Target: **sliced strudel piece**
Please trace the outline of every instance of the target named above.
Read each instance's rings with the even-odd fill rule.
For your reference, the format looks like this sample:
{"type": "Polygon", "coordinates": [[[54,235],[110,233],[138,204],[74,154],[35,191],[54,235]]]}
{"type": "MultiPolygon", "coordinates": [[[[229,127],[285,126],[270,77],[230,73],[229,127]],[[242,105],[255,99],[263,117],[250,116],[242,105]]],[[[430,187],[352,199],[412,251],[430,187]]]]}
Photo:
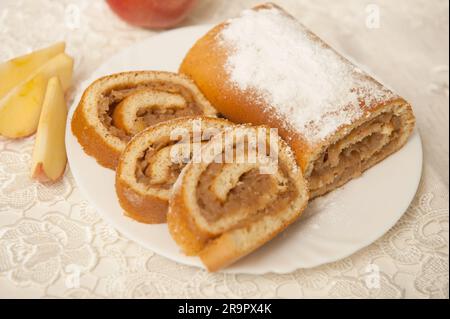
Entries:
{"type": "Polygon", "coordinates": [[[186,76],[167,72],[141,71],[139,72],[124,72],[100,78],[89,86],[84,93],[72,119],[72,130],[86,153],[94,157],[102,165],[108,168],[115,169],[120,155],[131,137],[145,128],[163,121],[190,116],[209,116],[213,117],[217,115],[216,111],[206,99],[193,82],[186,76]]]}
{"type": "Polygon", "coordinates": [[[170,233],[177,243],[187,255],[198,255],[209,271],[216,271],[232,263],[255,250],[274,237],[297,219],[303,211],[308,201],[308,193],[306,183],[289,146],[275,133],[264,127],[239,126],[224,131],[202,147],[200,158],[193,157],[191,162],[184,168],[175,185],[171,196],[167,220],[170,233]]]}

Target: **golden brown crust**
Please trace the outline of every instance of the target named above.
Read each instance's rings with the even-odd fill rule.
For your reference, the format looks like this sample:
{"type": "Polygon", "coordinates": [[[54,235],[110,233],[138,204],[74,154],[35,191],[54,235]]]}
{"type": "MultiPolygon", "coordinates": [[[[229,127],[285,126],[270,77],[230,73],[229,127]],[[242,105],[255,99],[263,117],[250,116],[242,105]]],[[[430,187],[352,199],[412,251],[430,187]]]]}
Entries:
{"type": "MultiPolygon", "coordinates": [[[[170,200],[169,210],[167,216],[167,220],[169,227],[169,231],[172,237],[175,241],[183,246],[183,252],[189,256],[195,256],[202,250],[207,240],[208,236],[201,231],[189,217],[187,213],[189,210],[184,200],[185,195],[182,187],[179,192],[174,192],[170,200]]],[[[180,176],[179,179],[185,178],[184,176],[180,176]]]]}
{"type": "MultiPolygon", "coordinates": [[[[139,222],[149,224],[158,224],[165,223],[168,207],[168,202],[157,197],[149,195],[144,196],[136,191],[120,179],[116,179],[115,188],[116,186],[116,192],[121,206],[124,210],[125,214],[131,218],[139,222]]],[[[120,171],[120,165],[117,170],[120,171]]]]}
{"type": "Polygon", "coordinates": [[[82,107],[78,106],[74,113],[71,124],[71,128],[73,133],[77,138],[85,153],[95,158],[99,164],[107,168],[114,170],[117,166],[120,155],[120,152],[105,143],[103,139],[92,126],[88,123],[82,107]]]}
{"type": "MultiPolygon", "coordinates": [[[[269,241],[273,239],[279,234],[285,230],[286,228],[297,220],[299,216],[297,215],[282,224],[281,226],[265,236],[261,237],[258,242],[255,242],[251,250],[249,249],[242,249],[233,238],[233,234],[227,233],[212,241],[198,254],[204,264],[210,272],[214,272],[224,268],[232,264],[255,249],[255,247],[260,247],[269,241]]],[[[303,212],[307,204],[307,200],[304,204],[300,211],[303,212]]]]}

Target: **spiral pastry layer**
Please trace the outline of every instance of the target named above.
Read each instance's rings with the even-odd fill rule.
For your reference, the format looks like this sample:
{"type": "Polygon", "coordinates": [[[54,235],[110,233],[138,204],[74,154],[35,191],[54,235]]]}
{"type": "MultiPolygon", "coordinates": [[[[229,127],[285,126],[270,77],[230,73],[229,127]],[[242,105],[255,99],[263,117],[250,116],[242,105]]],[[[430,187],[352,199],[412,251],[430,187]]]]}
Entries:
{"type": "Polygon", "coordinates": [[[195,158],[184,168],[173,189],[167,220],[170,234],[187,255],[198,255],[210,271],[215,271],[230,264],[253,251],[275,236],[298,218],[307,204],[308,194],[306,183],[289,147],[277,134],[264,127],[236,126],[213,137],[210,142],[202,147],[200,160],[195,158]]]}
{"type": "Polygon", "coordinates": [[[225,129],[234,126],[231,122],[223,119],[203,117],[195,118],[176,119],[159,123],[137,134],[127,145],[119,161],[116,173],[116,190],[120,204],[126,215],[142,223],[165,223],[169,199],[172,187],[182,169],[191,159],[194,154],[200,151],[201,145],[206,143],[211,137],[225,129]]]}
{"type": "Polygon", "coordinates": [[[166,72],[144,71],[120,73],[100,78],[90,85],[84,93],[72,119],[72,130],[86,153],[94,157],[101,165],[115,170],[119,158],[127,143],[133,136],[147,127],[168,120],[192,116],[206,116],[215,117],[218,113],[205,98],[196,86],[187,76],[166,72]]]}

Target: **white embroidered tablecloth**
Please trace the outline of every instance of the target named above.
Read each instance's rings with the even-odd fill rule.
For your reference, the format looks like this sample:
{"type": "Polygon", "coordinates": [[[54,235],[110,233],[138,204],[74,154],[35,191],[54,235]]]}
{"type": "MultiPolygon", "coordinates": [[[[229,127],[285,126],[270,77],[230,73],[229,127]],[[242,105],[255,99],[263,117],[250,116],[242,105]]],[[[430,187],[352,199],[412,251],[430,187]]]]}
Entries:
{"type": "MultiPolygon", "coordinates": [[[[448,0],[381,0],[377,1],[347,0],[287,0],[276,1],[331,44],[364,65],[413,104],[424,145],[424,170],[419,190],[411,206],[394,228],[369,247],[339,262],[283,275],[268,274],[263,276],[216,274],[174,263],[147,250],[123,236],[106,223],[81,195],[69,170],[60,182],[51,186],[44,186],[29,179],[29,167],[34,137],[16,141],[0,138],[0,297],[119,297],[143,298],[162,297],[182,298],[221,297],[253,298],[266,297],[296,298],[301,297],[420,298],[449,298],[448,246],[449,202],[448,196],[449,90],[448,78],[449,32],[448,0]],[[374,267],[379,270],[379,285],[371,285],[367,275],[374,267]]],[[[155,33],[150,31],[131,27],[118,19],[102,0],[0,0],[0,62],[62,39],[66,40],[69,53],[75,57],[75,85],[86,79],[101,62],[122,48],[155,33]]],[[[199,0],[199,4],[182,26],[219,22],[258,2],[249,0],[199,0]]]]}

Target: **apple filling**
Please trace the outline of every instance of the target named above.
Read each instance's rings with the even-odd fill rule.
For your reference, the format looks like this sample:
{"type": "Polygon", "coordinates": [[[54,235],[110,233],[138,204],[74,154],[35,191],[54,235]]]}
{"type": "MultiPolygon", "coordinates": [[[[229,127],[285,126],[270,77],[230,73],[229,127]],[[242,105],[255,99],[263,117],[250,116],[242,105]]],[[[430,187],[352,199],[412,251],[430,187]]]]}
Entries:
{"type": "Polygon", "coordinates": [[[196,190],[196,200],[199,206],[201,214],[208,223],[213,224],[226,220],[233,220],[232,228],[241,226],[264,215],[278,212],[288,207],[298,194],[295,183],[290,176],[288,169],[283,163],[279,162],[276,171],[266,174],[260,170],[259,165],[240,161],[231,163],[210,163],[199,178],[196,190]]]}
{"type": "Polygon", "coordinates": [[[198,106],[190,90],[180,85],[173,84],[168,82],[152,82],[133,87],[117,87],[104,94],[99,104],[99,118],[111,134],[119,138],[124,141],[128,141],[132,136],[141,130],[158,123],[169,120],[182,117],[202,115],[202,108],[198,106]],[[131,128],[128,129],[115,122],[115,113],[123,102],[134,95],[139,94],[145,91],[150,92],[154,91],[169,94],[169,99],[165,100],[160,98],[152,100],[140,99],[129,104],[128,110],[121,110],[121,112],[130,113],[134,113],[128,116],[132,118],[131,128]],[[182,101],[171,104],[169,100],[182,101]],[[162,103],[159,105],[154,105],[157,103],[162,103]]]}
{"type": "Polygon", "coordinates": [[[173,185],[184,167],[190,160],[192,156],[194,147],[201,147],[201,143],[180,143],[177,141],[171,141],[167,140],[153,143],[142,155],[137,161],[136,172],[136,180],[140,183],[153,187],[157,187],[161,189],[169,190],[173,185]]]}
{"type": "Polygon", "coordinates": [[[309,187],[312,198],[322,195],[344,184],[351,179],[359,176],[364,171],[390,154],[396,149],[402,134],[402,117],[391,112],[387,112],[381,114],[351,131],[347,136],[327,148],[319,157],[315,162],[309,178],[309,187]]]}

